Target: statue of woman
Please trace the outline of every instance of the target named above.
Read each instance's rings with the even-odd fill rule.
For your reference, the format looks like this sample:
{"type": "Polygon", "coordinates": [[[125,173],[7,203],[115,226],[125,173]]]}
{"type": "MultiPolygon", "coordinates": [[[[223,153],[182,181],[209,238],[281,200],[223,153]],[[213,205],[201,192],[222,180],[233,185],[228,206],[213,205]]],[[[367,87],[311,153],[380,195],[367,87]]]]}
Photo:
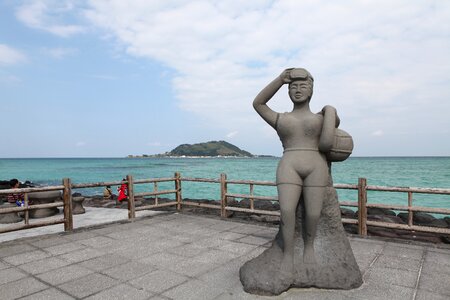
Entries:
{"type": "Polygon", "coordinates": [[[303,263],[308,264],[315,264],[314,243],[318,221],[320,217],[327,186],[329,182],[329,168],[326,155],[332,148],[336,129],[340,121],[334,107],[326,105],[319,113],[312,113],[309,105],[313,92],[313,78],[307,70],[300,68],[291,68],[284,71],[261,91],[256,97],[253,103],[254,108],[263,119],[277,131],[284,149],[283,155],[277,168],[276,181],[281,213],[281,231],[284,245],[281,271],[293,273],[294,269],[294,235],[296,219],[296,209],[301,195],[303,195],[305,211],[303,263]],[[266,104],[284,84],[288,84],[288,93],[293,103],[293,111],[286,113],[278,113],[269,108],[266,104]]]}

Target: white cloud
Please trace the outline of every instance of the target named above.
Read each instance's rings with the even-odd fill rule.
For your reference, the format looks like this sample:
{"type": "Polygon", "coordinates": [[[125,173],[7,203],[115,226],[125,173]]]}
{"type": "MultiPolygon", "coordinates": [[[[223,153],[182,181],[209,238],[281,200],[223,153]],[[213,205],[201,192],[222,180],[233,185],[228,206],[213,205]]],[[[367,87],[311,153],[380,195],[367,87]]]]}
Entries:
{"type": "Polygon", "coordinates": [[[24,62],[27,59],[25,55],[20,51],[9,46],[4,44],[0,44],[0,65],[11,65],[24,62]]]}
{"type": "Polygon", "coordinates": [[[52,48],[44,49],[45,52],[52,57],[58,59],[62,59],[62,58],[76,54],[78,51],[77,49],[73,48],[58,47],[56,48],[52,48]]]}
{"type": "Polygon", "coordinates": [[[372,131],[372,136],[383,136],[384,134],[385,133],[381,130],[377,130],[373,132],[372,131]]]}
{"type": "Polygon", "coordinates": [[[233,132],[229,132],[226,136],[227,138],[231,138],[235,137],[238,133],[238,131],[231,131],[233,132]]]}
{"type": "MultiPolygon", "coordinates": [[[[398,124],[409,126],[416,115],[431,105],[440,107],[437,118],[446,118],[445,113],[450,108],[448,103],[450,78],[450,27],[446,25],[450,11],[450,4],[445,2],[377,1],[352,1],[345,5],[324,1],[254,1],[250,3],[239,1],[174,1],[148,2],[144,1],[126,2],[118,0],[105,1],[91,0],[85,17],[114,36],[129,55],[152,59],[172,68],[176,72],[172,82],[181,108],[199,115],[217,126],[228,127],[230,120],[235,125],[249,128],[248,124],[261,124],[251,105],[252,100],[263,87],[286,67],[299,66],[308,68],[316,79],[316,89],[312,104],[314,110],[320,110],[323,105],[330,104],[337,107],[346,130],[356,130],[368,122],[383,124],[388,117],[396,120],[387,122],[395,129],[398,124]]],[[[269,104],[278,111],[290,110],[291,105],[284,89],[269,104]]]]}
{"type": "Polygon", "coordinates": [[[30,27],[46,31],[58,36],[66,37],[83,32],[85,29],[83,26],[71,24],[64,24],[65,19],[70,17],[69,15],[73,16],[76,1],[64,0],[31,0],[33,1],[28,1],[17,9],[16,16],[21,22],[30,27]]]}

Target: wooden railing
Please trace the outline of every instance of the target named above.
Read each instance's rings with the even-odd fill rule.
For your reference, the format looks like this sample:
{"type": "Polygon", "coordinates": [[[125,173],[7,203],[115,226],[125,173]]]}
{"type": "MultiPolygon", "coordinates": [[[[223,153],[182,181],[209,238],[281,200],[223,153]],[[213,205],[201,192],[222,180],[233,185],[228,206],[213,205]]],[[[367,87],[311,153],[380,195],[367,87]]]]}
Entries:
{"type": "MultiPolygon", "coordinates": [[[[228,180],[226,174],[221,174],[219,179],[181,177],[177,171],[172,178],[135,179],[129,174],[124,182],[119,181],[77,184],[72,184],[70,179],[63,179],[63,184],[58,186],[31,188],[0,190],[0,194],[25,193],[25,207],[0,208],[0,214],[16,212],[24,212],[25,217],[24,224],[10,226],[0,229],[0,233],[5,232],[50,225],[64,223],[64,231],[73,231],[72,200],[72,189],[78,189],[109,186],[116,186],[126,182],[128,189],[128,219],[133,220],[136,216],[136,211],[146,210],[171,206],[175,206],[177,210],[181,210],[182,206],[193,206],[220,210],[221,217],[228,217],[228,212],[233,211],[247,213],[279,216],[281,212],[271,210],[255,209],[255,201],[278,201],[277,197],[255,195],[254,186],[276,186],[275,182],[244,180],[228,180]],[[195,201],[183,200],[182,193],[182,182],[196,182],[218,184],[220,188],[220,198],[217,204],[211,204],[195,201]],[[57,207],[63,205],[64,213],[64,219],[37,222],[30,225],[28,214],[29,210],[41,208],[57,207]],[[62,197],[63,201],[49,204],[28,205],[27,193],[31,192],[50,191],[59,190],[63,191],[62,197]],[[249,208],[237,207],[228,205],[228,198],[249,199],[249,208]],[[229,193],[229,185],[249,185],[249,194],[229,193]],[[154,204],[135,207],[135,198],[154,196],[154,204]],[[153,183],[153,190],[144,192],[135,193],[135,185],[153,183]],[[159,190],[158,184],[162,182],[174,182],[174,189],[159,190]],[[159,195],[175,194],[174,200],[166,200],[159,203],[159,195]]],[[[415,225],[413,223],[413,212],[426,212],[450,215],[450,209],[413,206],[413,194],[433,194],[450,195],[450,189],[399,187],[373,186],[368,185],[366,178],[359,178],[357,185],[346,184],[335,184],[333,188],[340,189],[354,190],[358,192],[357,201],[340,201],[340,206],[358,207],[358,219],[342,218],[343,223],[358,224],[358,234],[367,236],[367,226],[372,226],[413,231],[427,232],[450,235],[450,229],[415,225]],[[372,207],[408,212],[408,224],[399,224],[367,220],[367,209],[372,207]],[[399,192],[407,194],[407,205],[400,205],[367,203],[368,191],[399,192]]]]}

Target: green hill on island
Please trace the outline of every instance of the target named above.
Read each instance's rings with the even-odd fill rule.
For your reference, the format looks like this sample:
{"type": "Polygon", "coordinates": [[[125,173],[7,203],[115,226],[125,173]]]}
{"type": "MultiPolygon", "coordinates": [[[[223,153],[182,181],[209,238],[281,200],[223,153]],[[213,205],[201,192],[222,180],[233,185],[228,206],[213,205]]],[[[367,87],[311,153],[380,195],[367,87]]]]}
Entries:
{"type": "Polygon", "coordinates": [[[209,142],[193,144],[183,144],[178,146],[169,152],[164,155],[171,156],[225,156],[248,157],[253,157],[253,155],[246,151],[242,150],[236,146],[229,143],[225,141],[211,141],[209,142]]]}

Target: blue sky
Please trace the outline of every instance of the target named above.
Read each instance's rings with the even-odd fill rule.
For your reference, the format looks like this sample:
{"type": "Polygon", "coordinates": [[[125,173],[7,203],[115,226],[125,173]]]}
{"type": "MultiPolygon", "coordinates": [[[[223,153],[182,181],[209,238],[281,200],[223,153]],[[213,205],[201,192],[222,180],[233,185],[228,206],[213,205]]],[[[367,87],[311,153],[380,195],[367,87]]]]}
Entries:
{"type": "MultiPolygon", "coordinates": [[[[287,67],[306,67],[315,77],[315,90],[311,104],[313,111],[319,111],[327,104],[335,106],[342,121],[340,127],[353,135],[355,145],[354,156],[395,156],[450,155],[450,2],[440,1],[154,1],[88,0],[84,1],[46,0],[19,1],[3,0],[0,4],[0,93],[2,138],[0,157],[121,157],[130,154],[153,154],[168,151],[182,143],[195,143],[213,140],[226,140],[255,154],[281,155],[282,149],[276,133],[253,111],[252,102],[257,93],[287,67]]],[[[285,87],[268,103],[273,109],[282,112],[291,110],[291,105],[285,87]]]]}

